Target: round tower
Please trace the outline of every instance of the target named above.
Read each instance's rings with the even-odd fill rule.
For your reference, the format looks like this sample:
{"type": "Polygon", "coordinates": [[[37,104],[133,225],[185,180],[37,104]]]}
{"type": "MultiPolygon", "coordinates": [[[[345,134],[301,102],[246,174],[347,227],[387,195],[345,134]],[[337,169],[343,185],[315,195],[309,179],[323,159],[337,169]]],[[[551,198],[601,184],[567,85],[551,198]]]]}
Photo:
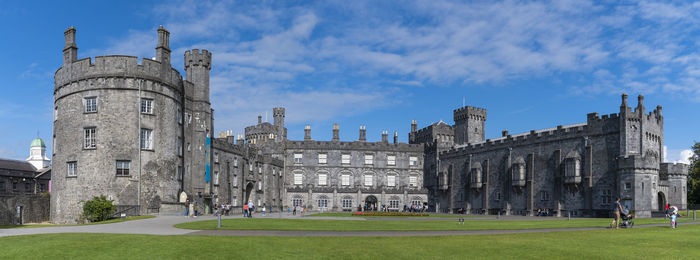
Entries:
{"type": "Polygon", "coordinates": [[[193,49],[185,52],[184,57],[184,63],[186,74],[186,80],[190,82],[194,85],[194,90],[193,97],[195,101],[209,102],[209,87],[211,63],[211,53],[206,50],[193,49]]]}
{"type": "Polygon", "coordinates": [[[82,211],[82,202],[103,194],[121,208],[131,208],[130,214],[138,211],[142,214],[159,210],[161,202],[176,202],[179,187],[176,174],[182,159],[178,154],[178,141],[183,137],[177,114],[183,101],[183,81],[179,73],[169,65],[168,33],[164,28],[159,28],[159,43],[157,47],[157,60],[144,58],[139,65],[137,57],[116,55],[95,57],[94,64],[90,58],[75,59],[75,28],[69,28],[66,34],[66,52],[69,56],[55,74],[54,107],[55,111],[54,128],[54,151],[52,171],[51,218],[54,223],[75,223],[82,211]]]}

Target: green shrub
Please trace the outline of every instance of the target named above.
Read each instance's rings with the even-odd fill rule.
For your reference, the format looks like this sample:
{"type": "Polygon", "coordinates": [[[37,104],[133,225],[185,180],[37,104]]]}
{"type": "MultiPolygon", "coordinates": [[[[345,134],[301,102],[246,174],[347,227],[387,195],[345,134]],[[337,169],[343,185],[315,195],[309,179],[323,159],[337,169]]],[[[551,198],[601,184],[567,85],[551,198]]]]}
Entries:
{"type": "Polygon", "coordinates": [[[110,218],[114,214],[117,206],[113,205],[113,200],[107,200],[105,196],[102,195],[98,197],[95,197],[91,200],[85,202],[83,206],[83,217],[90,222],[95,222],[104,221],[110,218]]]}

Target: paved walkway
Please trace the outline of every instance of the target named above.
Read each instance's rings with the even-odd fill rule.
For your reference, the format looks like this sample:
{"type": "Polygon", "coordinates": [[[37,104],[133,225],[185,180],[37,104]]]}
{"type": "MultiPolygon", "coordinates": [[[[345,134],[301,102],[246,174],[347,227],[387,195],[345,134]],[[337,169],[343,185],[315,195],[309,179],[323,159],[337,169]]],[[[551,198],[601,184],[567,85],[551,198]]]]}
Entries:
{"type": "MultiPolygon", "coordinates": [[[[107,224],[73,226],[0,229],[0,237],[5,236],[59,233],[104,233],[127,234],[174,235],[207,235],[230,236],[435,236],[468,235],[503,234],[573,231],[607,229],[607,227],[565,228],[541,229],[506,230],[439,231],[278,231],[256,230],[206,230],[200,231],[174,228],[173,225],[184,222],[206,220],[216,220],[214,216],[204,216],[196,218],[188,218],[181,216],[159,216],[154,218],[107,224]]],[[[329,217],[315,217],[312,219],[345,219],[364,220],[363,218],[329,217]]],[[[667,226],[669,224],[648,224],[646,225],[636,225],[635,227],[667,226]]],[[[699,222],[682,222],[681,225],[700,224],[699,222]]],[[[278,218],[277,214],[270,214],[265,218],[278,218]]],[[[301,218],[288,216],[282,218],[301,218]]],[[[224,218],[241,218],[239,216],[224,218]]]]}

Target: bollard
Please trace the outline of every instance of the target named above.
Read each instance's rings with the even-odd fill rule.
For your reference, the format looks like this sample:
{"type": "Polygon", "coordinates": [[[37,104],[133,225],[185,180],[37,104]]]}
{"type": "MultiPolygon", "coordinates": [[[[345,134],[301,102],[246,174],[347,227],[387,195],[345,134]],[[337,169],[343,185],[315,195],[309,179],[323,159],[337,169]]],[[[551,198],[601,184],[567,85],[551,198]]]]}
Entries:
{"type": "Polygon", "coordinates": [[[500,219],[500,209],[498,212],[497,219],[500,219]]]}
{"type": "Polygon", "coordinates": [[[695,222],[696,218],[696,210],[694,210],[693,213],[693,219],[695,222]]]}
{"type": "Polygon", "coordinates": [[[568,221],[572,220],[571,219],[571,212],[567,212],[568,214],[568,221]]]}
{"type": "Polygon", "coordinates": [[[217,228],[221,228],[221,214],[218,214],[218,217],[217,228]]]}

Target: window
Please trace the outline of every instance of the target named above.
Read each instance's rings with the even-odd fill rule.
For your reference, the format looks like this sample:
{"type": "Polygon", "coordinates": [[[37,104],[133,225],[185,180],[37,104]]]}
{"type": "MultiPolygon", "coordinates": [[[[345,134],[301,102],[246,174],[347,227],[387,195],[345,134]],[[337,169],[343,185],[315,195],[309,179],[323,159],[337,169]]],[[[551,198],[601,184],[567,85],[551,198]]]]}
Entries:
{"type": "Polygon", "coordinates": [[[399,200],[392,199],[394,200],[389,200],[389,208],[392,209],[399,209],[399,200]]]}
{"type": "Polygon", "coordinates": [[[24,186],[25,193],[26,192],[31,192],[31,188],[30,183],[24,183],[25,188],[24,186]]]}
{"type": "Polygon", "coordinates": [[[237,197],[233,197],[232,207],[233,206],[237,206],[238,202],[237,204],[237,197]]]}
{"type": "Polygon", "coordinates": [[[87,149],[95,149],[96,147],[96,128],[92,127],[94,128],[85,128],[84,131],[84,148],[87,149]]]}
{"type": "Polygon", "coordinates": [[[67,165],[67,176],[70,177],[76,177],[77,175],[77,162],[68,162],[67,165]]]}
{"type": "Polygon", "coordinates": [[[97,97],[88,97],[84,99],[85,109],[85,113],[96,113],[97,111],[97,97]]]}
{"type": "Polygon", "coordinates": [[[326,164],[327,162],[327,154],[323,153],[319,153],[318,156],[318,163],[321,164],[326,164]]]}
{"type": "Polygon", "coordinates": [[[417,199],[413,198],[415,199],[411,201],[411,204],[414,205],[422,205],[422,200],[417,199]]]}
{"type": "Polygon", "coordinates": [[[219,155],[218,153],[214,153],[214,161],[215,163],[219,163],[219,155]]]}
{"type": "Polygon", "coordinates": [[[502,197],[502,193],[499,191],[500,192],[496,192],[495,200],[497,201],[501,201],[502,197]]]}
{"type": "Polygon", "coordinates": [[[141,129],[140,141],[141,149],[144,149],[149,150],[153,149],[152,134],[152,130],[150,129],[141,129]]]}
{"type": "Polygon", "coordinates": [[[566,161],[566,165],[565,176],[570,177],[576,177],[580,176],[580,162],[581,161],[576,158],[568,158],[566,161]]]}
{"type": "Polygon", "coordinates": [[[180,108],[178,108],[177,111],[177,122],[180,124],[182,124],[182,112],[180,108]]]}
{"type": "Polygon", "coordinates": [[[4,192],[5,190],[5,183],[4,181],[0,181],[0,192],[4,192]]]}
{"type": "Polygon", "coordinates": [[[128,176],[129,174],[130,165],[130,161],[116,161],[116,175],[119,176],[128,176]]]}
{"type": "Polygon", "coordinates": [[[601,199],[602,199],[601,203],[604,205],[608,205],[611,204],[612,200],[612,191],[609,189],[604,189],[603,191],[602,189],[602,194],[601,199]]]}
{"type": "Polygon", "coordinates": [[[327,185],[327,174],[319,174],[318,177],[318,184],[319,186],[323,186],[327,185]]]}
{"type": "Polygon", "coordinates": [[[342,154],[341,157],[341,163],[345,165],[350,164],[351,155],[349,154],[342,154]]]}
{"type": "Polygon", "coordinates": [[[303,182],[302,181],[303,175],[300,173],[295,173],[294,176],[294,185],[302,185],[303,182]]]}
{"type": "Polygon", "coordinates": [[[185,118],[188,124],[192,123],[191,122],[192,116],[190,113],[186,113],[186,118],[185,118]]]}
{"type": "Polygon", "coordinates": [[[373,176],[369,174],[365,174],[367,175],[364,175],[364,185],[367,186],[372,186],[373,182],[373,176]]]}
{"type": "Polygon", "coordinates": [[[141,101],[141,107],[140,112],[146,114],[153,114],[153,99],[148,99],[142,98],[141,101]]]}
{"type": "Polygon", "coordinates": [[[58,118],[58,109],[59,108],[55,107],[54,112],[54,120],[55,122],[58,118]]]}
{"type": "Polygon", "coordinates": [[[18,191],[17,184],[17,182],[13,182],[12,187],[13,191],[18,191]]]}
{"type": "Polygon", "coordinates": [[[373,164],[373,155],[369,154],[365,154],[367,155],[364,155],[364,163],[365,165],[369,165],[373,164]]]}
{"type": "Polygon", "coordinates": [[[239,186],[238,185],[237,175],[234,175],[233,178],[233,186],[235,187],[239,186]]]}
{"type": "Polygon", "coordinates": [[[249,165],[249,172],[253,172],[253,165],[251,162],[249,165]]]}
{"type": "Polygon", "coordinates": [[[262,181],[259,181],[258,184],[258,190],[262,190],[262,181]]]}
{"type": "Polygon", "coordinates": [[[293,198],[292,202],[292,206],[294,206],[298,207],[302,205],[303,203],[302,204],[302,199],[297,197],[298,198],[293,198]]]}
{"type": "Polygon", "coordinates": [[[191,146],[189,142],[187,144],[187,151],[191,151],[191,146]]]}
{"type": "Polygon", "coordinates": [[[417,166],[418,164],[418,158],[414,156],[410,156],[409,158],[409,162],[410,166],[417,166]]]}
{"type": "Polygon", "coordinates": [[[395,187],[396,185],[396,176],[392,175],[388,175],[390,176],[387,176],[387,186],[390,187],[395,187]]]}
{"type": "Polygon", "coordinates": [[[550,196],[548,192],[546,191],[542,191],[541,194],[541,201],[548,201],[550,200],[550,196]]]}
{"type": "Polygon", "coordinates": [[[417,183],[417,176],[409,176],[409,186],[414,187],[418,186],[417,183]]]}
{"type": "Polygon", "coordinates": [[[182,166],[178,166],[177,169],[177,180],[181,181],[182,179],[183,181],[183,170],[182,166]]]}
{"type": "Polygon", "coordinates": [[[218,171],[214,171],[213,180],[213,185],[219,185],[219,173],[218,171]]]}
{"type": "Polygon", "coordinates": [[[238,158],[236,157],[234,157],[234,164],[233,162],[234,166],[234,167],[238,167],[238,158]]]}
{"type": "Polygon", "coordinates": [[[182,142],[182,138],[180,137],[178,137],[177,145],[178,155],[181,156],[183,155],[182,142]]]}
{"type": "Polygon", "coordinates": [[[258,173],[262,173],[262,167],[260,166],[258,166],[258,173]]]}
{"type": "Polygon", "coordinates": [[[347,209],[348,209],[353,207],[352,199],[348,198],[344,198],[343,200],[342,198],[342,208],[347,209]]]}
{"type": "Polygon", "coordinates": [[[341,175],[341,185],[344,186],[349,186],[350,184],[350,175],[346,174],[342,174],[344,175],[341,175]]]}
{"type": "Polygon", "coordinates": [[[624,190],[630,190],[631,188],[631,184],[630,182],[626,182],[624,188],[624,190]]]}
{"type": "Polygon", "coordinates": [[[300,153],[295,153],[294,156],[294,163],[296,164],[300,164],[302,163],[303,155],[300,153]]]}
{"type": "Polygon", "coordinates": [[[321,197],[318,201],[318,207],[321,209],[327,208],[328,206],[328,199],[325,197],[321,197]]]}
{"type": "Polygon", "coordinates": [[[396,165],[396,156],[394,155],[388,155],[387,158],[387,165],[392,166],[396,165]]]}
{"type": "Polygon", "coordinates": [[[40,183],[40,190],[41,192],[45,192],[46,190],[46,185],[44,183],[40,183]]]}

